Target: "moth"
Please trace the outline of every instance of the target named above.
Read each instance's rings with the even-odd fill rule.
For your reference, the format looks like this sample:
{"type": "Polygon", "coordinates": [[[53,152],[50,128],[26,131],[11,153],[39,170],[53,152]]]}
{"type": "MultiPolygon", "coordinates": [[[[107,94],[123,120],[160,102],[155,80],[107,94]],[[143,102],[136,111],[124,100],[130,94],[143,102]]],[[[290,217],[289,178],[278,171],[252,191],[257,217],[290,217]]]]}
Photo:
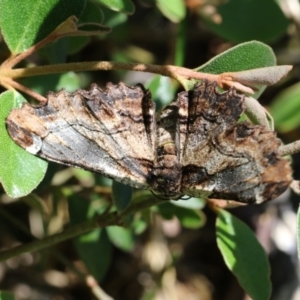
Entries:
{"type": "Polygon", "coordinates": [[[104,91],[94,83],[90,90],[78,90],[72,94],[63,90],[57,93],[50,92],[47,97],[47,103],[35,106],[26,103],[19,109],[13,109],[6,121],[9,134],[16,143],[27,151],[45,159],[66,165],[78,167],[95,172],[136,188],[148,189],[163,199],[177,199],[185,195],[196,197],[226,199],[247,203],[259,203],[275,198],[285,191],[291,182],[291,169],[288,161],[280,156],[278,152],[280,142],[275,133],[259,125],[254,125],[247,121],[237,122],[245,109],[244,95],[239,94],[232,88],[224,92],[218,92],[216,83],[204,81],[195,85],[192,90],[179,93],[174,101],[163,109],[156,117],[155,104],[151,99],[151,93],[140,84],[131,87],[121,83],[117,85],[108,84],[104,91]]]}

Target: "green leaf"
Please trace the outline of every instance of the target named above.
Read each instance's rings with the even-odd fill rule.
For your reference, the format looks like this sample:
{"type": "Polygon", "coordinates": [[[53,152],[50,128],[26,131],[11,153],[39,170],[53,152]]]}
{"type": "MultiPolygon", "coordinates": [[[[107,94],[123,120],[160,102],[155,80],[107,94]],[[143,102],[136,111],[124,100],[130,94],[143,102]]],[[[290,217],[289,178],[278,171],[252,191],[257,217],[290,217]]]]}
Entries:
{"type": "Polygon", "coordinates": [[[180,208],[180,210],[177,210],[175,214],[182,226],[189,229],[197,229],[201,227],[205,224],[205,218],[204,214],[200,211],[190,209],[180,208]]]}
{"type": "Polygon", "coordinates": [[[13,294],[14,293],[12,293],[8,291],[0,291],[0,300],[14,300],[15,298],[13,294]]]}
{"type": "Polygon", "coordinates": [[[289,23],[278,4],[273,0],[263,0],[265,1],[257,0],[231,0],[223,3],[217,7],[217,13],[221,21],[217,23],[210,19],[204,19],[209,29],[218,34],[224,38],[237,43],[248,41],[253,39],[265,42],[270,42],[276,40],[286,32],[289,23]]]}
{"type": "Polygon", "coordinates": [[[70,1],[66,0],[51,0],[45,1],[41,0],[31,1],[16,0],[12,1],[8,0],[0,0],[0,26],[5,40],[11,52],[15,54],[20,53],[26,50],[30,47],[43,39],[53,31],[59,25],[69,17],[73,15],[79,18],[84,9],[86,1],[84,0],[74,0],[70,1]]]}
{"type": "Polygon", "coordinates": [[[102,25],[104,21],[104,16],[103,7],[99,1],[95,0],[88,0],[84,11],[77,25],[81,25],[79,29],[81,30],[88,31],[100,31],[101,33],[110,32],[110,28],[107,27],[102,25]]]}
{"type": "MultiPolygon", "coordinates": [[[[213,74],[220,74],[226,72],[236,72],[246,70],[268,67],[276,65],[276,58],[274,53],[272,49],[267,45],[257,41],[251,41],[235,46],[224,52],[216,56],[206,63],[200,67],[196,68],[196,71],[213,74]]],[[[254,98],[258,98],[267,86],[260,85],[257,92],[253,95],[250,95],[254,98]]]]}
{"type": "Polygon", "coordinates": [[[145,84],[146,88],[150,90],[152,95],[152,99],[156,104],[157,111],[158,110],[163,106],[167,105],[168,104],[174,99],[175,95],[175,89],[169,77],[157,75],[155,76],[154,76],[145,84]]]}
{"type": "MultiPolygon", "coordinates": [[[[97,280],[101,280],[106,273],[110,265],[112,256],[112,246],[104,229],[98,228],[73,239],[75,247],[79,256],[85,264],[89,271],[97,280]]],[[[102,212],[105,207],[100,205],[99,201],[88,201],[84,198],[77,195],[71,195],[68,199],[68,205],[71,224],[76,224],[92,218],[97,214],[102,212]]]]}
{"type": "Polygon", "coordinates": [[[300,126],[300,83],[298,83],[284,90],[277,96],[275,98],[269,108],[270,113],[274,119],[275,126],[277,131],[283,132],[287,132],[295,129],[300,126]]]}
{"type": "Polygon", "coordinates": [[[92,0],[88,0],[85,7],[84,11],[79,20],[79,24],[83,23],[92,22],[102,24],[104,20],[104,15],[99,2],[95,0],[91,1],[92,0]]]}
{"type": "Polygon", "coordinates": [[[112,246],[108,238],[105,230],[98,228],[86,234],[82,235],[74,240],[74,244],[77,251],[80,257],[85,264],[89,271],[98,281],[102,280],[108,270],[111,263],[112,257],[112,246]]]}
{"type": "MultiPolygon", "coordinates": [[[[43,55],[43,56],[47,58],[49,62],[53,64],[58,63],[62,63],[66,62],[67,56],[69,54],[73,54],[77,53],[84,47],[89,43],[91,38],[88,36],[73,36],[69,37],[66,37],[48,45],[38,51],[43,55]]],[[[85,8],[78,22],[78,25],[82,25],[80,30],[85,30],[83,31],[91,30],[91,31],[100,29],[97,25],[103,24],[104,19],[104,15],[100,3],[93,1],[89,0],[86,4],[85,8]],[[94,25],[87,26],[87,24],[91,23],[94,25]]]]}
{"type": "Polygon", "coordinates": [[[126,22],[128,18],[127,15],[117,12],[107,9],[109,8],[103,7],[102,9],[104,16],[104,23],[102,23],[106,26],[114,28],[115,27],[121,24],[126,22]]]}
{"type": "Polygon", "coordinates": [[[68,73],[61,74],[58,82],[55,89],[58,90],[64,89],[69,92],[73,92],[79,88],[81,87],[81,80],[78,74],[77,74],[73,72],[66,72],[68,73]]]}
{"type": "Polygon", "coordinates": [[[148,224],[144,218],[140,217],[141,218],[135,218],[131,224],[131,227],[132,231],[135,235],[139,235],[145,231],[147,229],[148,225],[148,224]]]}
{"type": "Polygon", "coordinates": [[[237,278],[240,284],[250,296],[252,299],[269,300],[271,292],[270,270],[266,254],[253,233],[248,226],[225,210],[219,210],[218,213],[216,225],[217,243],[227,266],[237,278]]]}
{"type": "Polygon", "coordinates": [[[112,190],[112,195],[114,203],[116,206],[118,211],[121,212],[128,206],[132,198],[132,188],[130,187],[131,186],[125,185],[116,181],[113,181],[112,190]]]}
{"type": "Polygon", "coordinates": [[[19,93],[12,91],[8,91],[0,95],[0,104],[1,108],[0,113],[0,143],[1,147],[0,152],[0,180],[7,194],[12,197],[20,197],[28,194],[42,181],[47,169],[47,162],[27,152],[13,142],[7,132],[5,124],[5,120],[12,109],[20,107],[22,103],[26,101],[19,93]]]}
{"type": "Polygon", "coordinates": [[[133,14],[135,10],[135,7],[132,1],[130,0],[98,0],[102,5],[112,10],[125,13],[128,14],[133,14]]]}
{"type": "Polygon", "coordinates": [[[200,67],[196,68],[197,71],[213,74],[220,74],[226,72],[234,72],[259,68],[267,67],[276,65],[276,58],[272,48],[265,44],[257,41],[249,41],[251,42],[246,42],[231,48],[228,50],[216,56],[200,67]]]}
{"type": "Polygon", "coordinates": [[[177,200],[172,200],[171,203],[176,206],[192,209],[197,209],[199,210],[205,207],[206,201],[202,199],[198,198],[194,198],[192,197],[187,200],[181,200],[183,199],[177,200]]]}
{"type": "Polygon", "coordinates": [[[183,227],[193,229],[199,228],[204,225],[205,219],[203,215],[200,211],[182,207],[177,206],[169,202],[157,206],[157,209],[162,216],[166,219],[172,219],[175,215],[183,227]]]}
{"type": "Polygon", "coordinates": [[[119,226],[109,226],[106,228],[109,239],[112,243],[113,244],[118,248],[119,248],[124,251],[127,252],[131,251],[134,247],[134,238],[133,234],[130,229],[121,227],[119,226]]]}
{"type": "Polygon", "coordinates": [[[184,18],[186,14],[186,9],[185,4],[183,0],[171,0],[173,1],[167,0],[157,0],[156,2],[157,6],[164,16],[168,18],[170,20],[175,23],[177,23],[184,19],[184,18]]]}

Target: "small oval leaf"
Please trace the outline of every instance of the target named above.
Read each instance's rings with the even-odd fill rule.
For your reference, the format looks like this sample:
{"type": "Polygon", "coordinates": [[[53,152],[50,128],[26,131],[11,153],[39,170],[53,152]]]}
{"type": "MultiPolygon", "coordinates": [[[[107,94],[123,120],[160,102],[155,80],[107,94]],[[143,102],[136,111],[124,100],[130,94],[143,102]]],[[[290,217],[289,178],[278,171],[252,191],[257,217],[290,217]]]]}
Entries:
{"type": "Polygon", "coordinates": [[[20,107],[22,103],[26,101],[21,94],[14,91],[8,91],[0,94],[0,104],[1,108],[0,113],[0,143],[1,147],[0,152],[0,180],[7,194],[12,197],[20,197],[29,194],[42,180],[46,172],[48,164],[47,162],[27,152],[13,142],[7,132],[5,124],[5,120],[12,109],[20,107]]]}
{"type": "Polygon", "coordinates": [[[154,76],[147,82],[145,86],[151,91],[153,101],[155,101],[157,110],[161,109],[162,107],[167,105],[174,99],[175,95],[175,88],[170,78],[165,76],[155,75],[157,76],[154,76]]]}
{"type": "MultiPolygon", "coordinates": [[[[228,50],[216,56],[206,63],[200,67],[196,68],[196,71],[213,74],[218,74],[230,72],[238,72],[246,70],[269,67],[276,65],[276,58],[272,48],[267,45],[257,41],[249,41],[251,42],[246,42],[231,48],[228,50]]],[[[265,86],[259,86],[258,91],[251,97],[258,98],[260,94],[265,90],[265,86]]]]}
{"type": "Polygon", "coordinates": [[[195,69],[198,71],[204,72],[212,74],[219,74],[227,72],[236,72],[241,71],[272,66],[276,66],[276,58],[272,48],[265,44],[257,41],[252,41],[243,43],[231,48],[216,56],[203,65],[195,69]]]}
{"type": "Polygon", "coordinates": [[[102,5],[112,10],[125,13],[128,14],[133,14],[135,10],[135,7],[132,1],[130,0],[98,0],[102,5]]]}
{"type": "Polygon", "coordinates": [[[156,2],[157,6],[164,16],[168,18],[170,20],[175,23],[177,23],[184,19],[184,18],[186,14],[186,9],[185,4],[183,0],[171,0],[173,1],[167,0],[157,0],[156,2]]]}
{"type": "Polygon", "coordinates": [[[270,297],[271,291],[270,270],[266,254],[253,233],[248,226],[225,210],[219,210],[218,213],[216,225],[217,243],[227,266],[237,278],[240,284],[250,296],[253,299],[268,300],[270,297]]]}
{"type": "Polygon", "coordinates": [[[176,206],[182,207],[190,209],[197,209],[199,210],[204,208],[206,204],[206,200],[200,199],[202,198],[196,198],[192,197],[187,200],[182,199],[176,200],[172,200],[171,203],[176,206]]]}
{"type": "Polygon", "coordinates": [[[169,202],[161,204],[157,208],[157,209],[162,216],[167,220],[172,219],[175,215],[183,227],[193,229],[199,228],[203,226],[205,222],[205,218],[201,211],[193,209],[182,207],[177,206],[169,202]]]}
{"type": "Polygon", "coordinates": [[[232,0],[228,1],[222,1],[222,3],[216,7],[217,9],[216,15],[221,22],[215,22],[211,19],[205,18],[206,25],[214,32],[228,40],[236,42],[242,42],[254,39],[266,42],[271,42],[278,38],[286,32],[289,22],[277,2],[272,0],[267,0],[263,1],[259,0],[232,0]]]}
{"type": "Polygon", "coordinates": [[[223,75],[227,75],[232,76],[233,79],[241,83],[244,83],[249,86],[262,85],[271,85],[275,84],[281,80],[282,78],[286,76],[288,72],[292,69],[292,65],[283,65],[279,66],[273,66],[269,67],[259,68],[231,73],[226,73],[223,75]]]}
{"type": "Polygon", "coordinates": [[[274,120],[275,126],[278,131],[282,132],[286,132],[297,129],[300,125],[300,83],[298,83],[284,90],[277,96],[275,98],[269,108],[271,114],[274,120]]]}
{"type": "Polygon", "coordinates": [[[109,239],[112,243],[113,244],[118,248],[126,252],[127,252],[131,251],[134,247],[134,239],[133,234],[130,229],[121,227],[119,226],[109,226],[106,228],[109,239]]]}
{"type": "Polygon", "coordinates": [[[111,262],[112,256],[112,246],[106,234],[105,230],[99,228],[87,233],[82,235],[74,239],[74,244],[77,251],[80,257],[85,264],[88,270],[98,281],[102,280],[108,270],[111,262]]]}
{"type": "Polygon", "coordinates": [[[62,0],[51,0],[45,1],[41,0],[31,1],[16,0],[12,1],[8,0],[0,0],[0,23],[1,31],[8,46],[12,53],[16,54],[22,52],[43,39],[48,35],[70,16],[74,15],[79,18],[86,4],[86,0],[74,0],[70,1],[62,0]]]}

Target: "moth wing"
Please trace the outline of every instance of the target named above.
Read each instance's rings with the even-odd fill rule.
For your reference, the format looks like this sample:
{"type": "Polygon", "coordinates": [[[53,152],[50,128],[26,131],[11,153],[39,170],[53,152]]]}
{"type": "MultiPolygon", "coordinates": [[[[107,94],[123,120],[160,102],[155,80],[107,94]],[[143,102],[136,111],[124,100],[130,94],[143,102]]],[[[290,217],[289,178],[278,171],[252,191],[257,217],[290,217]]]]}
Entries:
{"type": "Polygon", "coordinates": [[[280,142],[276,137],[275,133],[267,130],[261,126],[255,126],[247,122],[236,123],[244,110],[244,101],[243,96],[236,93],[234,89],[221,93],[216,90],[216,84],[204,81],[200,85],[196,85],[189,95],[188,116],[186,131],[186,138],[182,156],[182,192],[187,195],[194,196],[234,200],[247,203],[258,203],[275,198],[281,194],[289,185],[291,181],[291,170],[288,161],[282,158],[278,153],[280,142]]]}
{"type": "Polygon", "coordinates": [[[105,92],[94,84],[90,91],[79,90],[72,94],[63,91],[49,94],[47,104],[33,107],[26,103],[22,108],[13,110],[7,119],[8,132],[16,143],[28,151],[48,160],[93,171],[132,186],[146,188],[148,175],[153,163],[155,120],[155,105],[151,100],[150,93],[141,86],[129,87],[121,83],[117,85],[109,85],[105,92]]]}

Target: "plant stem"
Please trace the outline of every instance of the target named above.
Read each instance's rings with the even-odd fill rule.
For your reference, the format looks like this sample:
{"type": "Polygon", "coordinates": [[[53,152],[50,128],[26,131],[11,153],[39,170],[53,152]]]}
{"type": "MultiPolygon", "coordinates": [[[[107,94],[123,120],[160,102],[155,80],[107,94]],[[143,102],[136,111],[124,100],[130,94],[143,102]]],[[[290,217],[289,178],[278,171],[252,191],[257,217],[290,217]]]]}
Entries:
{"type": "Polygon", "coordinates": [[[20,91],[25,93],[35,99],[42,103],[46,103],[47,102],[47,98],[46,98],[30,89],[12,79],[7,77],[8,78],[3,79],[1,83],[4,86],[9,87],[9,89],[14,88],[20,91]]]}
{"type": "Polygon", "coordinates": [[[75,16],[71,16],[57,27],[57,28],[46,37],[42,40],[25,51],[21,53],[16,55],[12,55],[12,56],[2,63],[1,68],[9,69],[14,67],[16,65],[23,60],[48,44],[65,36],[74,35],[75,32],[78,32],[76,24],[78,20],[75,16]]]}
{"type": "Polygon", "coordinates": [[[50,36],[48,37],[36,44],[31,47],[24,52],[21,53],[17,55],[14,55],[7,59],[6,61],[2,63],[1,67],[3,68],[7,68],[7,69],[11,68],[23,60],[27,57],[31,55],[39,49],[43,47],[49,43],[55,41],[56,38],[50,36]]]}
{"type": "Polygon", "coordinates": [[[300,152],[300,140],[298,140],[296,141],[286,145],[284,145],[279,148],[279,152],[281,156],[290,155],[300,152]]]}
{"type": "Polygon", "coordinates": [[[74,237],[78,236],[91,230],[97,227],[112,225],[116,225],[115,214],[113,213],[106,215],[104,220],[102,215],[97,218],[99,219],[92,219],[88,221],[78,224],[72,226],[68,228],[62,232],[51,236],[22,245],[18,246],[6,251],[0,252],[0,262],[5,260],[28,252],[40,250],[51,246],[58,243],[74,237]]]}
{"type": "Polygon", "coordinates": [[[186,68],[169,65],[159,65],[122,62],[102,61],[96,61],[92,62],[81,62],[77,63],[57,64],[50,65],[44,66],[40,66],[29,68],[9,69],[1,70],[2,76],[9,77],[13,79],[33,76],[49,74],[62,73],[71,71],[78,72],[84,71],[115,70],[124,70],[146,72],[158,74],[170,77],[180,81],[183,77],[188,79],[192,79],[190,78],[201,80],[206,79],[210,81],[218,81],[220,75],[208,74],[194,71],[186,68]]]}
{"type": "Polygon", "coordinates": [[[130,206],[123,212],[119,214],[114,212],[107,214],[103,214],[85,222],[74,225],[66,229],[62,232],[51,236],[22,245],[15,247],[11,249],[0,252],[0,262],[19,255],[29,252],[42,250],[43,249],[54,245],[61,242],[78,236],[99,227],[104,227],[114,225],[119,225],[122,218],[132,214],[139,211],[149,208],[154,205],[162,203],[163,201],[152,196],[151,197],[140,202],[135,203],[130,206]]]}

